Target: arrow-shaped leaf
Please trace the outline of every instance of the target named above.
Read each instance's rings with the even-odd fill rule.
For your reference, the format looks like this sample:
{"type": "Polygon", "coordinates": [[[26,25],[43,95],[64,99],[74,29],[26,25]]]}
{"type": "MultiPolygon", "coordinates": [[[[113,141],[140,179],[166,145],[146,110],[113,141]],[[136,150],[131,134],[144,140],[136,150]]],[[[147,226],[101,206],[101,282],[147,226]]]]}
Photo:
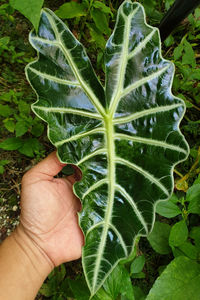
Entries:
{"type": "Polygon", "coordinates": [[[127,0],[120,6],[114,31],[107,43],[106,50],[106,84],[105,91],[97,78],[83,47],[75,38],[66,26],[48,9],[43,10],[37,36],[33,31],[30,36],[30,42],[39,53],[38,60],[28,65],[26,71],[28,79],[38,96],[38,101],[32,106],[35,113],[48,123],[48,135],[50,140],[58,149],[58,154],[61,161],[79,166],[83,174],[82,180],[74,185],[74,190],[77,196],[81,199],[83,208],[80,214],[80,224],[85,236],[85,243],[82,260],[86,279],[92,295],[96,292],[120,260],[129,256],[133,249],[134,241],[137,235],[147,235],[152,228],[155,216],[155,206],[158,201],[165,200],[171,195],[173,188],[173,169],[175,165],[187,157],[188,147],[179,130],[179,124],[185,109],[183,102],[171,94],[171,88],[174,71],[173,64],[163,59],[161,55],[159,33],[157,29],[146,24],[142,6],[127,0]]]}

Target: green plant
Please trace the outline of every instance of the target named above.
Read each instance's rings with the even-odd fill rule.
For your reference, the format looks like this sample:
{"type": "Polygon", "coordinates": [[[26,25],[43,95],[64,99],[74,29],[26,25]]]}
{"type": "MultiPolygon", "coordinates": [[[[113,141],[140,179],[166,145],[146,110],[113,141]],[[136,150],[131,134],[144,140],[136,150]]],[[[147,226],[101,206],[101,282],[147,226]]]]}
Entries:
{"type": "Polygon", "coordinates": [[[178,198],[175,194],[167,201],[157,205],[156,210],[160,215],[170,219],[178,216],[179,220],[175,224],[171,225],[159,222],[156,222],[153,230],[148,237],[149,242],[155,251],[161,254],[167,254],[171,252],[175,258],[170,262],[168,266],[165,266],[164,270],[158,278],[149,293],[147,300],[154,299],[156,300],[161,298],[166,299],[167,295],[173,295],[174,299],[182,299],[186,300],[190,298],[198,300],[199,298],[199,292],[198,288],[200,283],[200,268],[199,264],[200,260],[200,230],[199,221],[195,222],[190,218],[191,214],[200,215],[200,203],[199,199],[200,191],[200,176],[188,190],[185,197],[178,198]]]}
{"type": "Polygon", "coordinates": [[[36,30],[37,30],[39,23],[40,15],[40,11],[43,5],[44,0],[34,0],[28,1],[14,0],[10,0],[10,4],[13,8],[18,10],[19,11],[27,18],[28,18],[33,25],[36,30]]]}
{"type": "Polygon", "coordinates": [[[80,3],[78,2],[71,1],[60,6],[56,12],[57,16],[64,20],[75,19],[75,31],[79,39],[89,43],[90,46],[88,50],[92,57],[95,50],[96,53],[97,69],[104,68],[104,50],[107,39],[111,32],[110,26],[109,25],[113,19],[115,14],[115,10],[110,2],[108,7],[106,1],[88,0],[85,0],[80,3]]]}
{"type": "Polygon", "coordinates": [[[132,253],[135,238],[139,235],[147,235],[154,223],[154,208],[157,201],[163,200],[169,197],[173,188],[172,172],[174,165],[187,157],[188,147],[179,130],[179,123],[184,111],[184,105],[182,101],[172,96],[170,89],[173,73],[173,65],[162,58],[159,47],[160,43],[158,31],[144,23],[144,11],[140,5],[126,0],[120,8],[114,32],[106,44],[106,82],[105,91],[95,74],[88,58],[82,46],[63,23],[49,10],[43,10],[41,17],[38,33],[33,31],[30,36],[30,42],[39,53],[38,60],[28,65],[26,72],[28,78],[38,97],[38,101],[33,105],[33,109],[37,115],[49,124],[49,139],[58,149],[58,154],[61,161],[77,165],[82,170],[83,176],[82,181],[74,185],[74,190],[78,197],[82,200],[83,208],[80,214],[80,224],[85,235],[85,246],[83,252],[83,266],[90,292],[94,295],[120,260],[128,257],[132,253]],[[152,156],[156,156],[156,161],[152,156]]]}
{"type": "Polygon", "coordinates": [[[4,166],[8,164],[9,164],[10,161],[8,160],[0,160],[0,174],[3,174],[4,172],[4,166]]]}
{"type": "Polygon", "coordinates": [[[21,153],[30,157],[33,157],[35,154],[40,156],[40,154],[43,148],[39,142],[37,138],[43,134],[44,127],[37,117],[33,118],[30,114],[30,102],[28,103],[22,100],[23,92],[17,92],[13,90],[8,91],[10,92],[3,93],[0,97],[1,104],[0,105],[0,114],[4,128],[10,133],[15,133],[15,137],[10,137],[6,139],[0,143],[0,148],[6,150],[17,150],[21,153]]]}

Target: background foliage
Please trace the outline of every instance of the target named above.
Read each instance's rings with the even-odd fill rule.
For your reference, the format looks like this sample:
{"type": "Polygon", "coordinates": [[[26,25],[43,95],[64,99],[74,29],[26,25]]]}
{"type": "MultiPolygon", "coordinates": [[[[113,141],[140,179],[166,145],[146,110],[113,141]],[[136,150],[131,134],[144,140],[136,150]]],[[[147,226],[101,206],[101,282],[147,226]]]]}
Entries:
{"type": "MultiPolygon", "coordinates": [[[[200,32],[200,7],[192,14],[183,21],[167,39],[163,44],[163,57],[175,62],[176,70],[173,87],[173,93],[183,99],[187,106],[187,112],[181,124],[181,128],[191,148],[190,155],[187,161],[178,165],[175,171],[175,190],[172,198],[168,201],[157,206],[157,216],[153,232],[149,235],[148,240],[142,238],[137,242],[133,257],[115,269],[95,299],[114,300],[140,300],[145,299],[149,300],[166,299],[166,295],[170,292],[170,300],[186,300],[190,299],[199,300],[200,274],[200,169],[200,120],[199,116],[200,106],[200,70],[199,66],[200,58],[199,48],[200,32]]],[[[34,1],[34,11],[24,5],[25,1],[13,0],[2,0],[0,6],[0,124],[0,173],[2,178],[0,186],[1,193],[0,198],[0,237],[2,241],[10,231],[16,226],[19,214],[18,204],[21,178],[24,172],[53,150],[47,139],[45,126],[31,111],[30,106],[35,100],[35,96],[25,78],[24,69],[26,64],[34,59],[35,53],[28,41],[28,33],[33,25],[36,29],[38,25],[38,12],[43,4],[41,0],[34,1]],[[32,24],[17,11],[20,10],[32,23],[32,24]]],[[[43,5],[52,9],[70,28],[75,35],[85,46],[95,69],[100,79],[104,81],[103,63],[104,57],[104,46],[114,26],[117,9],[122,1],[85,0],[81,1],[46,0],[43,5]]],[[[88,300],[89,294],[83,276],[80,262],[74,262],[57,267],[49,276],[38,294],[38,299],[67,299],[88,300]]],[[[140,3],[144,5],[149,23],[154,26],[158,25],[162,17],[174,0],[141,0],[140,3]]]]}

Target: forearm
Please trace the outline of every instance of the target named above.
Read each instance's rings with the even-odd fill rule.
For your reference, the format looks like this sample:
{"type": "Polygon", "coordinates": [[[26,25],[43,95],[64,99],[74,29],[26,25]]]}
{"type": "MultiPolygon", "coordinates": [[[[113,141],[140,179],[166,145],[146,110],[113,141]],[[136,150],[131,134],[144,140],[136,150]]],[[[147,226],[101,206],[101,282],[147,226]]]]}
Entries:
{"type": "Polygon", "coordinates": [[[51,262],[42,250],[36,246],[26,234],[18,227],[12,234],[12,235],[5,240],[0,247],[0,268],[1,272],[0,281],[0,300],[30,300],[35,299],[38,291],[46,277],[50,273],[53,268],[53,264],[51,262]]]}

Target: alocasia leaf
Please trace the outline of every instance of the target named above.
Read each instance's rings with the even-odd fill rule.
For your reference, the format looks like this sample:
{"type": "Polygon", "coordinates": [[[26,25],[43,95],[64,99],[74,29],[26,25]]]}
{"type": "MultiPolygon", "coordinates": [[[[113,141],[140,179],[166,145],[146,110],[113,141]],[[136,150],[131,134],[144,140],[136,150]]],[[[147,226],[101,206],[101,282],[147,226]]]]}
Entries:
{"type": "Polygon", "coordinates": [[[81,170],[83,175],[82,180],[74,185],[74,191],[82,202],[82,210],[79,216],[80,224],[85,236],[85,242],[82,259],[85,276],[92,295],[97,291],[120,260],[129,256],[133,249],[134,241],[137,235],[147,235],[152,228],[155,217],[155,206],[158,201],[165,200],[171,195],[173,188],[173,169],[175,165],[187,157],[188,147],[179,130],[179,124],[185,110],[184,103],[170,93],[174,71],[173,64],[163,59],[161,55],[159,33],[157,29],[146,25],[144,11],[140,4],[127,0],[120,6],[114,31],[106,45],[106,84],[105,89],[98,80],[83,47],[75,38],[66,26],[48,8],[42,11],[41,18],[37,36],[34,30],[30,35],[30,42],[38,52],[38,59],[26,68],[27,77],[38,97],[38,101],[33,105],[33,110],[37,115],[48,123],[48,137],[58,150],[58,156],[62,162],[77,165],[81,170]]]}

